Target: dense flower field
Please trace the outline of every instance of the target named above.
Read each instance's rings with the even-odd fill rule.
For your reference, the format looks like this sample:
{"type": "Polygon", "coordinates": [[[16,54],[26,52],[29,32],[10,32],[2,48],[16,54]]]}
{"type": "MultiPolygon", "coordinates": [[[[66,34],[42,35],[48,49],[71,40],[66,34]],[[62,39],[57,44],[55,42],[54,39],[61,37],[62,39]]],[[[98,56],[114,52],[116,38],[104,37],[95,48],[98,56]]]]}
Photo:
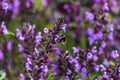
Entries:
{"type": "Polygon", "coordinates": [[[120,80],[120,0],[0,0],[0,80],[120,80]]]}

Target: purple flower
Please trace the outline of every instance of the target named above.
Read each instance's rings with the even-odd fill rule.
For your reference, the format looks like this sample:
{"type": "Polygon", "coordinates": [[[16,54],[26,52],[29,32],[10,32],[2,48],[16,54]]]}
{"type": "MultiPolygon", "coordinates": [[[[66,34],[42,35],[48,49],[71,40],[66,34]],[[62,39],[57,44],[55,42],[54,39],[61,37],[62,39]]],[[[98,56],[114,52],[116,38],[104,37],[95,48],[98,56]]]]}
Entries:
{"type": "Polygon", "coordinates": [[[98,61],[98,57],[94,55],[92,59],[93,59],[94,62],[98,61]]]}
{"type": "Polygon", "coordinates": [[[111,53],[111,57],[115,59],[118,57],[119,57],[119,55],[117,51],[118,50],[113,50],[111,53]]]}
{"type": "Polygon", "coordinates": [[[44,28],[44,33],[48,34],[49,33],[49,29],[48,28],[44,28]]]}
{"type": "Polygon", "coordinates": [[[95,3],[100,3],[100,0],[94,0],[95,3]]]}
{"type": "Polygon", "coordinates": [[[80,5],[79,3],[75,3],[74,5],[73,3],[73,7],[75,12],[79,11],[80,5]]]}
{"type": "Polygon", "coordinates": [[[59,39],[61,35],[55,35],[54,39],[55,41],[59,40],[59,39]]]}
{"type": "Polygon", "coordinates": [[[75,54],[79,52],[79,49],[75,47],[72,47],[74,55],[75,54]]]}
{"type": "Polygon", "coordinates": [[[119,30],[120,30],[120,24],[118,24],[116,28],[119,30]]]}
{"type": "Polygon", "coordinates": [[[86,32],[89,36],[93,35],[94,34],[94,30],[90,28],[88,28],[86,32]]]}
{"type": "Polygon", "coordinates": [[[95,41],[94,37],[92,36],[91,36],[87,39],[89,40],[89,44],[92,45],[95,41]]]}
{"type": "Polygon", "coordinates": [[[4,34],[8,34],[8,31],[6,27],[5,22],[2,22],[1,27],[2,33],[4,34]]]}
{"type": "Polygon", "coordinates": [[[26,7],[29,8],[30,8],[31,4],[30,5],[31,1],[32,0],[27,0],[26,3],[26,7]]]}
{"type": "Polygon", "coordinates": [[[27,71],[31,71],[32,70],[30,65],[27,61],[25,65],[27,70],[27,71]]]}
{"type": "Polygon", "coordinates": [[[99,71],[99,65],[94,65],[93,69],[97,72],[99,71]]]}
{"type": "Polygon", "coordinates": [[[15,15],[19,14],[20,10],[19,8],[20,6],[20,1],[18,0],[14,0],[13,5],[10,4],[9,7],[9,9],[13,11],[13,13],[12,17],[15,17],[15,15]],[[12,6],[13,6],[13,7],[12,8],[12,6]]]}
{"type": "Polygon", "coordinates": [[[101,40],[102,38],[103,40],[103,33],[102,32],[98,32],[98,33],[94,35],[95,39],[101,40]]]}
{"type": "Polygon", "coordinates": [[[118,77],[120,78],[120,73],[118,73],[118,77]]]}
{"type": "Polygon", "coordinates": [[[34,56],[40,55],[38,54],[40,53],[37,48],[34,49],[34,53],[35,55],[34,56]]]}
{"type": "Polygon", "coordinates": [[[48,71],[48,66],[47,65],[43,65],[39,68],[41,68],[42,72],[46,74],[48,71]]]}
{"type": "Polygon", "coordinates": [[[114,35],[111,31],[108,35],[108,39],[112,41],[113,41],[114,37],[114,35]]]}
{"type": "Polygon", "coordinates": [[[92,53],[96,53],[97,52],[97,48],[98,47],[94,46],[91,51],[92,53]]]}
{"type": "Polygon", "coordinates": [[[4,52],[3,54],[2,50],[0,50],[0,60],[4,60],[4,52]]]}
{"type": "Polygon", "coordinates": [[[58,69],[57,65],[53,64],[52,65],[53,69],[53,73],[54,75],[58,75],[58,74],[57,67],[58,69]]]}
{"type": "Polygon", "coordinates": [[[105,46],[107,45],[105,41],[102,41],[101,46],[103,48],[107,47],[105,46]]]}
{"type": "Polygon", "coordinates": [[[18,44],[18,48],[19,52],[20,52],[24,51],[24,47],[20,44],[18,44]]]}
{"type": "Polygon", "coordinates": [[[8,2],[7,4],[6,0],[2,1],[2,9],[6,11],[8,10],[8,2]]]}
{"type": "Polygon", "coordinates": [[[61,54],[61,53],[59,49],[60,48],[52,48],[52,52],[54,52],[59,55],[61,54]]]}
{"type": "Polygon", "coordinates": [[[120,66],[118,66],[118,71],[120,74],[120,66]]]}
{"type": "Polygon", "coordinates": [[[114,12],[115,11],[117,11],[116,7],[117,8],[118,7],[117,4],[118,3],[117,0],[112,0],[110,6],[110,10],[114,12]]]}
{"type": "Polygon", "coordinates": [[[74,22],[78,22],[82,19],[81,18],[80,16],[75,16],[74,20],[76,21],[74,22]]]}
{"type": "Polygon", "coordinates": [[[86,73],[87,71],[87,70],[84,66],[81,70],[81,72],[86,73]]]}
{"type": "Polygon", "coordinates": [[[66,32],[67,24],[63,24],[65,25],[62,25],[62,29],[65,33],[66,32]]]}
{"type": "Polygon", "coordinates": [[[39,78],[39,80],[45,80],[43,78],[39,78]]]}
{"type": "MultiPolygon", "coordinates": [[[[77,60],[75,60],[70,56],[66,56],[68,61],[70,61],[68,62],[74,65],[72,66],[76,66],[77,60]]],[[[67,51],[66,52],[67,54],[67,51]]]]}
{"type": "Polygon", "coordinates": [[[94,18],[94,14],[93,14],[90,12],[86,12],[85,15],[86,19],[87,19],[91,22],[93,22],[94,18]]]}
{"type": "Polygon", "coordinates": [[[109,78],[106,71],[105,73],[104,71],[103,76],[103,77],[107,79],[108,80],[109,78]]]}
{"type": "Polygon", "coordinates": [[[31,65],[32,65],[32,63],[30,59],[31,58],[27,58],[27,62],[31,65]]]}
{"type": "Polygon", "coordinates": [[[63,7],[65,8],[63,9],[67,9],[65,10],[69,9],[69,5],[67,4],[66,3],[63,7]]]}
{"type": "Polygon", "coordinates": [[[20,29],[16,29],[16,36],[19,40],[24,41],[25,39],[25,38],[22,33],[20,29]]]}
{"type": "Polygon", "coordinates": [[[12,42],[9,41],[7,44],[7,50],[10,51],[12,50],[12,42]]]}
{"type": "Polygon", "coordinates": [[[24,75],[22,74],[20,74],[20,80],[26,80],[24,75]]]}
{"type": "Polygon", "coordinates": [[[95,34],[92,33],[94,32],[89,32],[92,30],[88,29],[88,31],[87,31],[89,35],[90,35],[88,39],[91,46],[91,44],[92,44],[97,40],[102,40],[103,38],[103,33],[101,32],[99,32],[95,34]]]}
{"type": "Polygon", "coordinates": [[[49,16],[48,19],[50,21],[54,21],[54,17],[53,16],[49,16]]]}
{"type": "Polygon", "coordinates": [[[42,0],[42,2],[43,6],[47,7],[49,3],[48,0],[42,0]]]}
{"type": "Polygon", "coordinates": [[[84,77],[88,76],[87,75],[87,70],[84,66],[81,70],[83,78],[84,77]]]}
{"type": "Polygon", "coordinates": [[[107,67],[109,67],[109,63],[107,59],[104,59],[103,64],[107,67]]]}
{"type": "Polygon", "coordinates": [[[68,4],[64,4],[63,8],[66,10],[67,10],[68,13],[71,13],[70,5],[68,4]]]}
{"type": "Polygon", "coordinates": [[[38,32],[36,36],[35,37],[35,43],[38,44],[39,44],[42,39],[41,32],[38,32]]]}
{"type": "Polygon", "coordinates": [[[74,66],[75,70],[75,72],[79,73],[80,71],[81,66],[77,60],[76,59],[72,59],[72,65],[74,66]]]}
{"type": "Polygon", "coordinates": [[[88,59],[92,59],[93,55],[90,51],[89,53],[88,51],[87,56],[88,59]]]}
{"type": "Polygon", "coordinates": [[[112,24],[108,26],[107,31],[110,32],[110,31],[113,32],[114,30],[114,25],[112,24]]]}
{"type": "Polygon", "coordinates": [[[66,22],[70,22],[71,20],[70,16],[65,16],[65,18],[66,22]]]}
{"type": "Polygon", "coordinates": [[[32,70],[31,67],[32,63],[30,58],[27,58],[27,61],[25,65],[27,70],[27,71],[31,71],[32,70]]]}
{"type": "Polygon", "coordinates": [[[79,80],[83,80],[80,78],[76,79],[79,80]]]}
{"type": "Polygon", "coordinates": [[[37,70],[39,68],[38,65],[35,65],[34,68],[35,69],[37,70]]]}
{"type": "Polygon", "coordinates": [[[109,11],[108,4],[109,3],[104,3],[103,7],[102,8],[103,11],[109,11]]]}
{"type": "Polygon", "coordinates": [[[66,74],[69,75],[73,72],[71,70],[67,70],[66,74]]]}
{"type": "Polygon", "coordinates": [[[100,67],[102,72],[103,72],[107,69],[106,68],[105,66],[101,64],[100,67]]]}
{"type": "Polygon", "coordinates": [[[99,55],[103,54],[103,48],[99,47],[98,53],[99,55]]]}
{"type": "Polygon", "coordinates": [[[35,25],[31,26],[33,25],[28,24],[28,33],[29,31],[32,35],[34,33],[34,29],[37,27],[35,25]]]}

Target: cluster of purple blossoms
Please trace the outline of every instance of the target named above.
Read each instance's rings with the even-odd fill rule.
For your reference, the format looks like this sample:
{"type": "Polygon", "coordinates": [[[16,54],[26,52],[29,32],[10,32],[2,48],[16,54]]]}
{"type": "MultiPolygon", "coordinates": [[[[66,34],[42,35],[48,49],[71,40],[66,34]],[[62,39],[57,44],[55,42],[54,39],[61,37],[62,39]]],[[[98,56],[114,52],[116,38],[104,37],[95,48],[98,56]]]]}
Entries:
{"type": "Polygon", "coordinates": [[[57,59],[55,64],[52,64],[53,70],[54,77],[55,75],[56,77],[59,76],[57,77],[61,76],[61,79],[59,80],[72,80],[81,79],[76,75],[80,72],[81,66],[80,67],[79,63],[76,58],[72,58],[68,52],[67,50],[65,54],[60,54],[57,59]]]}
{"type": "MultiPolygon", "coordinates": [[[[55,23],[54,22],[54,26],[53,29],[44,28],[44,32],[43,36],[41,32],[35,33],[35,28],[34,24],[33,26],[29,24],[23,24],[22,28],[20,29],[16,29],[16,37],[24,44],[20,45],[20,44],[18,45],[19,49],[20,52],[24,52],[24,56],[26,60],[25,67],[26,65],[26,69],[29,74],[29,77],[24,77],[21,73],[21,80],[24,80],[28,79],[33,80],[46,80],[48,76],[49,69],[47,68],[49,68],[52,61],[51,60],[49,57],[49,54],[53,54],[50,52],[54,52],[58,55],[60,55],[61,54],[58,48],[56,48],[56,44],[60,37],[56,37],[59,36],[59,32],[62,30],[64,31],[63,27],[65,27],[65,25],[62,26],[61,24],[63,23],[63,18],[59,17],[55,23]]],[[[67,25],[66,26],[67,28],[67,25]]]]}
{"type": "Polygon", "coordinates": [[[21,73],[21,79],[19,80],[28,80],[26,79],[33,80],[45,80],[48,74],[48,65],[50,61],[48,58],[48,56],[44,50],[41,44],[40,44],[42,40],[41,33],[42,32],[35,33],[34,31],[35,27],[33,24],[33,26],[29,24],[23,24],[22,29],[16,29],[17,33],[16,32],[16,37],[21,41],[22,41],[23,44],[21,46],[20,44],[18,45],[20,53],[21,51],[24,52],[24,58],[26,59],[25,62],[26,71],[28,72],[30,76],[28,77],[24,77],[21,73]]]}

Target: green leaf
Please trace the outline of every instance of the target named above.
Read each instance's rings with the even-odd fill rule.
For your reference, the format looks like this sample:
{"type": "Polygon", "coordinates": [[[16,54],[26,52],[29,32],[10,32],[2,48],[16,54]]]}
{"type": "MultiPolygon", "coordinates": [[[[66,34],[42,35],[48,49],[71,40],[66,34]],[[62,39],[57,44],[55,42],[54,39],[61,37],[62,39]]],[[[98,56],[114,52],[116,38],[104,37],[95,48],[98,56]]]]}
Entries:
{"type": "Polygon", "coordinates": [[[15,33],[11,32],[10,30],[8,33],[8,36],[15,36],[15,33]]]}
{"type": "Polygon", "coordinates": [[[91,79],[92,80],[97,76],[99,75],[95,72],[93,72],[90,77],[91,79]]]}
{"type": "Polygon", "coordinates": [[[75,22],[71,22],[70,25],[70,26],[75,27],[77,27],[77,24],[75,22]]]}
{"type": "Polygon", "coordinates": [[[54,78],[52,74],[50,74],[47,79],[48,80],[54,80],[54,78]]]}
{"type": "Polygon", "coordinates": [[[2,71],[0,71],[0,80],[2,80],[6,77],[6,73],[2,71]]]}
{"type": "Polygon", "coordinates": [[[109,63],[111,66],[115,66],[115,63],[114,62],[110,60],[109,63]]]}

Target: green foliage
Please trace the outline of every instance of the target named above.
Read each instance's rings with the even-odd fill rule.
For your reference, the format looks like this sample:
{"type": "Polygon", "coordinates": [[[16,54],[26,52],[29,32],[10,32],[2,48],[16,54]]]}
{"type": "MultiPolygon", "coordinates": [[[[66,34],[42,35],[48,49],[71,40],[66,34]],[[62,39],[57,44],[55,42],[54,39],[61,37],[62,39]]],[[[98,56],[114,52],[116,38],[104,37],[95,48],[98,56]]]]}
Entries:
{"type": "Polygon", "coordinates": [[[6,77],[6,73],[2,71],[0,71],[0,80],[2,80],[6,77]]]}
{"type": "Polygon", "coordinates": [[[14,33],[10,31],[9,31],[7,35],[13,37],[15,37],[15,33],[14,33]]]}
{"type": "Polygon", "coordinates": [[[47,79],[48,80],[54,80],[54,78],[52,74],[50,74],[47,79]]]}

